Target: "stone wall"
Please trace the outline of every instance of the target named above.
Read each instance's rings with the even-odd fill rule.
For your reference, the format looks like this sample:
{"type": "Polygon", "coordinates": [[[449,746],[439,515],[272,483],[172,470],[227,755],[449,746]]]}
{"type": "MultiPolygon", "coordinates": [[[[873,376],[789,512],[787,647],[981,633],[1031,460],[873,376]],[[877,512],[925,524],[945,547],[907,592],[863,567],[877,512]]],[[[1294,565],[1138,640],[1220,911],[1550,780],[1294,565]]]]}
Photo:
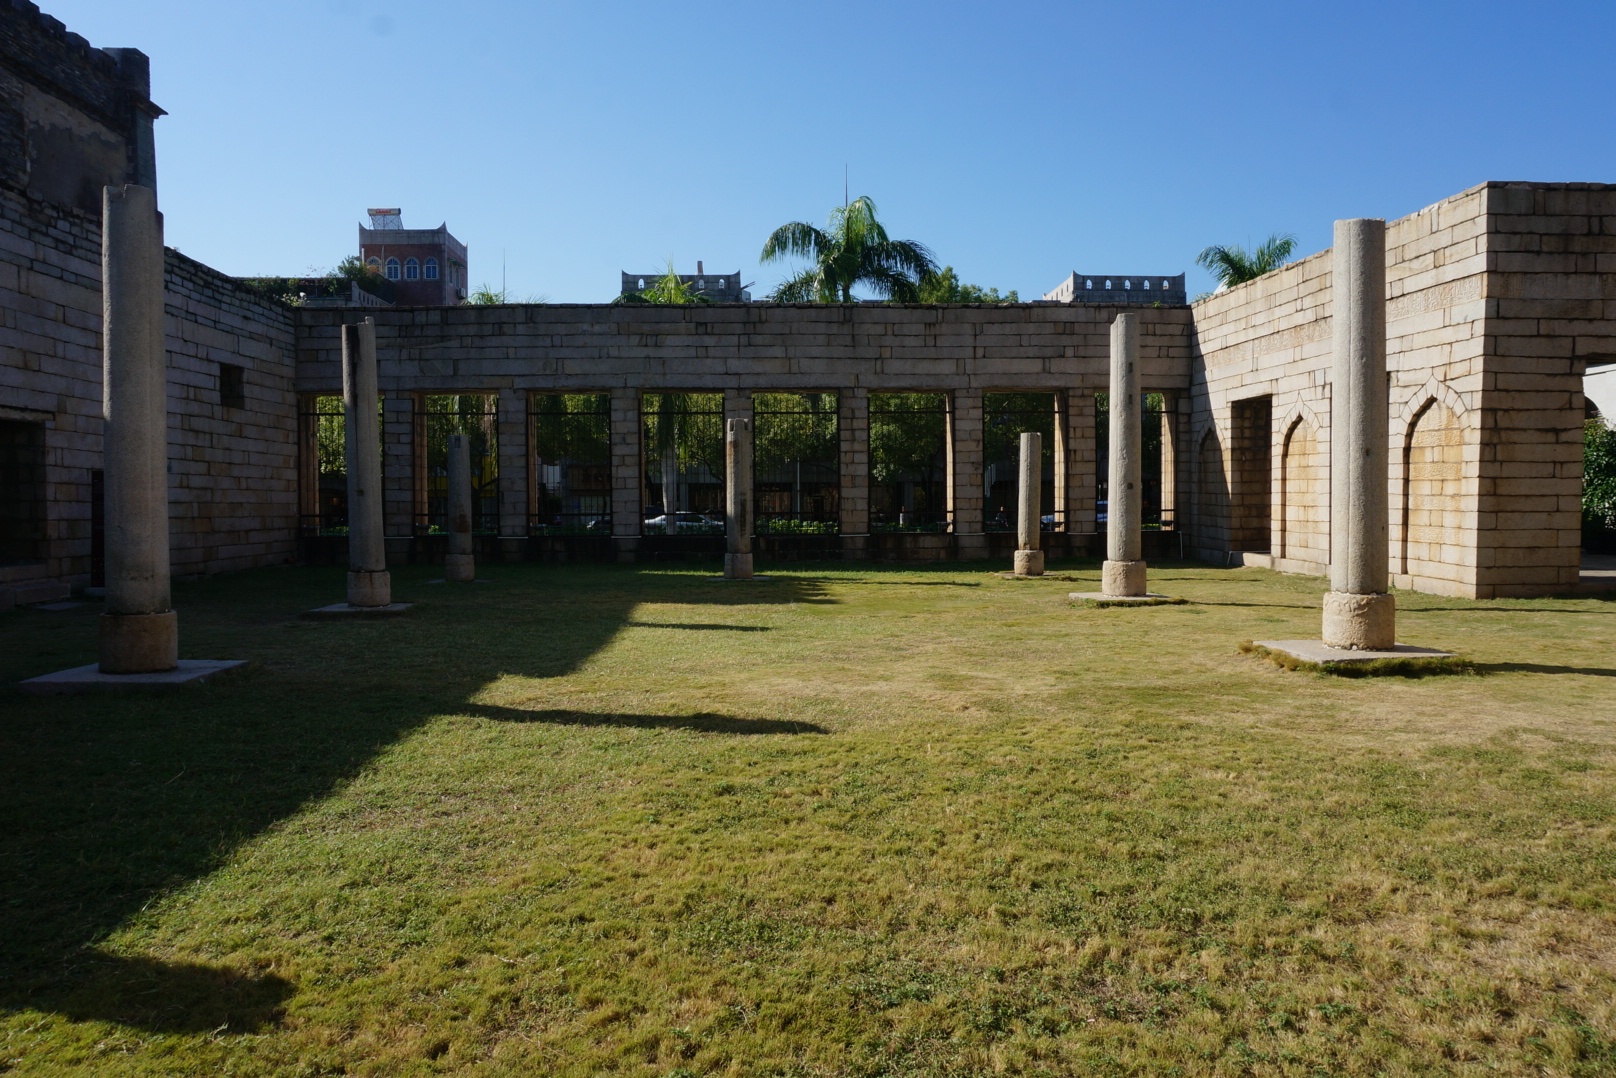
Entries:
{"type": "MultiPolygon", "coordinates": [[[[169,383],[170,490],[172,565],[177,574],[198,574],[288,561],[296,551],[296,398],[292,391],[293,327],[289,309],[174,251],[167,251],[165,276],[169,383]],[[244,406],[227,408],[220,400],[220,363],[243,367],[244,406]]],[[[40,425],[44,430],[47,503],[42,558],[30,564],[0,566],[0,588],[47,580],[73,586],[88,584],[92,573],[92,476],[101,466],[101,318],[99,221],[76,211],[0,191],[0,418],[40,425]]]]}
{"type": "MultiPolygon", "coordinates": [[[[1190,526],[1192,548],[1200,556],[1223,562],[1233,550],[1247,563],[1323,575],[1329,564],[1330,252],[1325,250],[1252,282],[1201,301],[1194,306],[1195,367],[1192,429],[1203,492],[1190,526]],[[1243,488],[1230,437],[1242,434],[1235,416],[1265,400],[1269,403],[1272,496],[1265,501],[1243,488]],[[1239,537],[1265,531],[1269,540],[1240,548],[1239,537]],[[1252,519],[1254,505],[1267,519],[1252,519]]],[[[1399,586],[1451,594],[1483,594],[1476,564],[1483,541],[1475,508],[1481,480],[1481,415],[1486,343],[1486,187],[1478,187],[1387,225],[1387,315],[1391,460],[1391,542],[1393,579],[1399,586]],[[1422,536],[1411,548],[1417,555],[1428,548],[1431,520],[1441,520],[1440,548],[1455,557],[1438,560],[1419,556],[1404,564],[1405,448],[1417,414],[1434,400],[1443,400],[1454,417],[1442,440],[1454,473],[1442,485],[1420,489],[1422,536]]]]}
{"type": "MultiPolygon", "coordinates": [[[[1043,304],[948,306],[843,305],[719,305],[695,307],[615,307],[596,305],[495,306],[374,311],[386,413],[388,531],[395,540],[406,540],[422,506],[422,459],[412,419],[415,399],[427,394],[498,393],[501,454],[501,532],[514,538],[526,534],[526,508],[534,503],[526,465],[526,407],[535,392],[608,392],[612,395],[613,532],[625,551],[639,533],[641,500],[639,395],[644,392],[723,390],[729,416],[750,414],[750,394],[769,391],[834,391],[840,400],[843,553],[858,557],[869,531],[868,397],[871,392],[942,392],[950,395],[950,503],[954,554],[985,556],[982,496],[982,396],[993,391],[1050,391],[1060,400],[1068,530],[1081,535],[1094,532],[1094,395],[1107,389],[1110,323],[1116,308],[1043,304]]],[[[1182,307],[1142,308],[1141,367],[1143,389],[1182,395],[1189,387],[1189,311],[1182,307]]],[[[299,310],[297,391],[304,396],[335,393],[340,389],[340,324],[358,312],[299,310]]]]}

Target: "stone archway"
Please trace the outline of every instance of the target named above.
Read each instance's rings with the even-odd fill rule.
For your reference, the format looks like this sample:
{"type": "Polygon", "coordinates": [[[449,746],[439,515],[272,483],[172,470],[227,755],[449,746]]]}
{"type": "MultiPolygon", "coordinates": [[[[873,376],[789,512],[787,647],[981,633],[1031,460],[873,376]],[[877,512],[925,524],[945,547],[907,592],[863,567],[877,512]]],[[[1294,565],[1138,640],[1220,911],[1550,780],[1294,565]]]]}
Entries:
{"type": "Polygon", "coordinates": [[[1442,552],[1445,540],[1451,544],[1463,527],[1464,433],[1459,417],[1446,402],[1429,396],[1409,421],[1404,440],[1399,545],[1396,564],[1401,575],[1459,580],[1455,573],[1463,570],[1442,552]]]}
{"type": "Polygon", "coordinates": [[[1282,443],[1279,486],[1280,504],[1276,515],[1279,528],[1276,556],[1283,559],[1308,563],[1323,571],[1329,567],[1329,480],[1328,455],[1321,441],[1317,426],[1305,415],[1297,415],[1287,428],[1282,443]]]}

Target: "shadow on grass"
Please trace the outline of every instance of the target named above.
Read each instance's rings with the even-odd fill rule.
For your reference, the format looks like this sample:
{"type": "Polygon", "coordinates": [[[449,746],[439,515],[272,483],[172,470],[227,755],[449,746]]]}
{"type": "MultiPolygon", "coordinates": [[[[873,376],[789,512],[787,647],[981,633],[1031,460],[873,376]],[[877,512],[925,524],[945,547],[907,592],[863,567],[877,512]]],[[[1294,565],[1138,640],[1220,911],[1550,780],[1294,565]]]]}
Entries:
{"type": "Polygon", "coordinates": [[[1616,669],[1513,662],[1502,663],[1481,663],[1475,664],[1476,671],[1483,674],[1502,673],[1568,674],[1601,677],[1616,677],[1616,669]]]}
{"type": "Polygon", "coordinates": [[[694,631],[764,632],[771,631],[769,626],[736,625],[705,623],[692,623],[629,621],[626,627],[694,631]]]}
{"type": "Polygon", "coordinates": [[[751,719],[706,712],[683,715],[604,714],[559,710],[529,710],[483,705],[472,705],[462,710],[472,715],[498,722],[529,723],[584,727],[611,727],[645,729],[677,729],[705,733],[733,735],[825,734],[831,732],[826,728],[810,722],[766,719],[751,719]]]}
{"type": "MultiPolygon", "coordinates": [[[[405,617],[380,621],[307,622],[299,614],[343,594],[342,568],[258,570],[175,587],[183,656],[252,659],[252,669],[214,684],[151,694],[92,697],[24,697],[14,685],[26,677],[95,661],[97,604],[65,613],[20,612],[0,618],[0,941],[0,1010],[32,1009],[158,1031],[246,1030],[274,1022],[296,985],[263,971],[109,955],[102,946],[134,917],[225,864],[243,844],[342,787],[384,750],[437,715],[462,713],[485,686],[505,673],[541,679],[567,675],[612,641],[642,602],[721,607],[833,602],[818,582],[786,578],[765,589],[728,589],[684,576],[615,566],[500,566],[501,587],[453,590],[423,586],[441,568],[417,565],[394,572],[395,596],[422,602],[405,617]]],[[[720,734],[824,732],[807,724],[769,723],[722,716],[605,716],[510,712],[502,720],[651,729],[667,726],[720,734]]]]}
{"type": "Polygon", "coordinates": [[[223,967],[126,957],[95,952],[88,954],[69,980],[72,986],[56,996],[51,1009],[71,1019],[105,1021],[165,1033],[250,1033],[279,1023],[284,1005],[294,992],[292,983],[274,974],[246,974],[223,967]]]}

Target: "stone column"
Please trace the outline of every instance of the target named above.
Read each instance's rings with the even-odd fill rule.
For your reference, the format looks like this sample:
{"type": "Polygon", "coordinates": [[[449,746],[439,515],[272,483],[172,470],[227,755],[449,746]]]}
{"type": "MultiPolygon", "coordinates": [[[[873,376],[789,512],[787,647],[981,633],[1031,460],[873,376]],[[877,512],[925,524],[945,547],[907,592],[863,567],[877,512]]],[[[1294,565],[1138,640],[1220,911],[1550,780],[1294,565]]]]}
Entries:
{"type": "Polygon", "coordinates": [[[1042,471],[1041,434],[1037,432],[1023,432],[1020,437],[1017,549],[1014,556],[1014,573],[1018,576],[1038,576],[1044,573],[1044,553],[1041,549],[1041,477],[1042,471]]]}
{"type": "Polygon", "coordinates": [[[1324,599],[1323,642],[1333,648],[1388,649],[1395,643],[1395,600],[1387,591],[1388,579],[1388,392],[1386,355],[1385,254],[1384,220],[1352,219],[1335,221],[1332,274],[1331,533],[1330,590],[1324,599]]]}
{"type": "Polygon", "coordinates": [[[153,189],[135,185],[103,189],[103,383],[106,611],[99,620],[99,670],[106,674],[156,673],[178,667],[177,614],[171,609],[168,512],[163,228],[153,189]]]}
{"type": "Polygon", "coordinates": [[[617,559],[623,562],[634,562],[641,532],[644,490],[641,472],[642,425],[639,390],[621,387],[611,391],[610,408],[611,471],[612,477],[612,536],[617,559]]]}
{"type": "Polygon", "coordinates": [[[966,560],[985,557],[987,552],[982,495],[984,464],[983,435],[983,393],[979,388],[955,390],[949,415],[948,476],[951,522],[959,558],[966,560]]]}
{"type": "Polygon", "coordinates": [[[753,577],[752,535],[753,529],[753,482],[752,447],[753,423],[750,418],[727,419],[725,448],[726,478],[726,527],[727,549],[724,564],[725,578],[745,580],[753,577]]]}
{"type": "Polygon", "coordinates": [[[343,385],[345,420],[345,453],[347,474],[349,539],[348,605],[358,607],[385,607],[391,604],[390,577],[386,565],[378,422],[377,362],[374,319],[366,317],[360,324],[342,326],[343,385]]]}
{"type": "Polygon", "coordinates": [[[867,389],[847,386],[838,393],[838,432],[840,457],[839,524],[841,551],[844,559],[862,559],[868,555],[870,525],[869,520],[869,398],[867,389]]]}
{"type": "Polygon", "coordinates": [[[1142,557],[1141,406],[1138,366],[1139,327],[1137,313],[1119,312],[1112,325],[1109,400],[1109,462],[1107,520],[1107,559],[1102,566],[1102,593],[1112,596],[1142,596],[1146,594],[1146,565],[1142,557]]]}
{"type": "Polygon", "coordinates": [[[473,546],[473,506],[469,441],[463,433],[448,436],[447,449],[447,521],[448,549],[445,561],[445,579],[450,582],[472,582],[475,578],[473,546]]]}

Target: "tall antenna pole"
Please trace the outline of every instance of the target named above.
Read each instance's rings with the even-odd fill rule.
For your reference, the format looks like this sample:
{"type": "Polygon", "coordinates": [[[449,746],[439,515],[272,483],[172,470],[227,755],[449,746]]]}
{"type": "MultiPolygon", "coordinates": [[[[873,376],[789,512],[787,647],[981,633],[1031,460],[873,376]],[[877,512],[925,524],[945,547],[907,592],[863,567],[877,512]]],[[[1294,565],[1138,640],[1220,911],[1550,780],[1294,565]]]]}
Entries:
{"type": "Polygon", "coordinates": [[[849,196],[848,175],[848,165],[844,162],[844,212],[850,204],[849,196]]]}
{"type": "Polygon", "coordinates": [[[506,279],[506,249],[502,248],[502,270],[501,293],[503,298],[507,288],[506,279]]]}

